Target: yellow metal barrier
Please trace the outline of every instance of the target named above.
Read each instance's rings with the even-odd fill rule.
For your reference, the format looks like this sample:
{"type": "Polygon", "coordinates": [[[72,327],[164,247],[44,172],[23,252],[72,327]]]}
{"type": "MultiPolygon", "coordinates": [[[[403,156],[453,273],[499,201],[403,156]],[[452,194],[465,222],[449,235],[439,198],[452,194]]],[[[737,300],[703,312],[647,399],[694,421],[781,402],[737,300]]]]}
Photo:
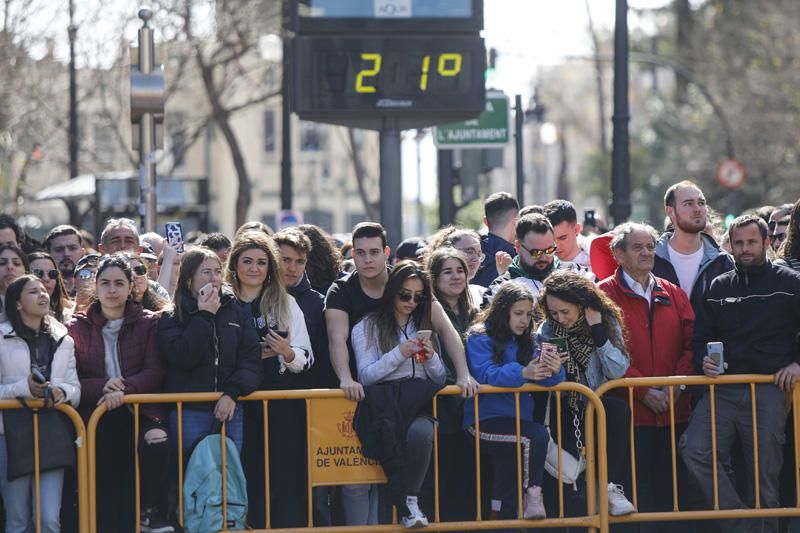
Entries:
{"type": "MultiPolygon", "coordinates": [[[[72,423],[76,432],[76,476],[78,484],[78,495],[79,527],[81,532],[86,532],[89,528],[90,511],[88,493],[87,462],[87,446],[86,429],[80,416],[76,410],[68,405],[62,404],[54,407],[60,412],[66,415],[72,423]]],[[[34,484],[36,497],[35,514],[35,533],[41,533],[40,477],[39,467],[40,463],[39,436],[39,418],[38,409],[44,408],[44,400],[25,400],[29,407],[33,409],[34,484]]],[[[7,409],[22,409],[23,407],[18,400],[0,400],[0,411],[7,409]]]]}
{"type": "MultiPolygon", "coordinates": [[[[605,411],[599,398],[588,388],[576,383],[565,382],[548,389],[534,385],[528,385],[515,389],[483,386],[479,394],[515,393],[517,416],[517,504],[518,518],[514,520],[483,520],[481,509],[479,415],[478,397],[474,397],[476,417],[475,447],[477,487],[476,495],[477,511],[476,521],[439,522],[438,427],[434,434],[434,481],[435,507],[434,520],[427,529],[434,531],[479,530],[502,528],[549,527],[583,527],[608,532],[607,494],[605,490],[596,491],[596,486],[605,487],[608,482],[605,461],[595,462],[595,445],[600,458],[607,456],[605,411]],[[596,419],[598,429],[596,443],[594,424],[586,424],[585,445],[586,449],[587,515],[576,517],[564,517],[563,483],[559,483],[559,517],[544,520],[530,521],[522,519],[521,452],[519,405],[519,393],[545,391],[575,391],[586,397],[596,419]],[[601,501],[595,501],[597,493],[601,501]]],[[[153,394],[124,396],[124,403],[133,405],[137,439],[139,426],[139,405],[148,403],[175,404],[178,412],[178,512],[181,525],[183,520],[183,479],[182,410],[185,403],[212,402],[220,398],[220,393],[195,393],[191,394],[153,394]]],[[[267,405],[269,401],[292,400],[306,400],[307,409],[311,399],[344,398],[344,392],[337,389],[312,390],[260,391],[240,399],[240,401],[262,401],[264,406],[265,448],[265,473],[267,523],[265,531],[280,531],[270,529],[269,516],[269,425],[267,405]]],[[[95,504],[97,491],[96,436],[98,424],[106,409],[102,403],[92,414],[87,427],[89,448],[88,461],[88,497],[93,504],[90,515],[88,532],[96,533],[97,529],[95,504]]],[[[313,527],[311,484],[308,480],[309,516],[308,528],[292,528],[291,531],[338,532],[397,531],[397,525],[313,527]]],[[[561,406],[560,395],[556,395],[557,433],[554,438],[558,444],[561,440],[561,406]]],[[[140,508],[138,458],[137,453],[135,485],[137,518],[140,508]]],[[[461,393],[458,387],[448,386],[437,395],[457,395],[461,393]]],[[[225,482],[227,476],[223,474],[223,516],[227,516],[225,508],[227,501],[225,482]]],[[[222,456],[224,461],[225,451],[223,438],[222,456]]],[[[138,519],[135,530],[139,532],[138,519]]],[[[559,477],[561,477],[561,467],[559,463],[559,477]]],[[[436,415],[436,401],[433,408],[436,415]]]]}
{"type": "MultiPolygon", "coordinates": [[[[800,516],[800,469],[795,468],[795,484],[798,498],[797,507],[785,508],[762,508],[760,501],[757,418],[756,413],[756,384],[774,383],[773,375],[723,375],[716,378],[711,378],[704,376],[689,376],[626,378],[606,382],[594,392],[601,397],[614,390],[627,389],[628,404],[631,411],[630,441],[633,505],[637,508],[637,512],[626,516],[610,517],[610,523],[645,522],[691,520],[761,518],[800,516]],[[750,386],[753,423],[754,467],[754,483],[755,509],[720,509],[719,500],[715,398],[716,387],[733,384],[746,384],[750,386]],[[670,441],[672,458],[673,510],[668,512],[638,512],[638,504],[635,447],[634,389],[638,387],[661,387],[669,385],[670,423],[670,441]],[[675,412],[676,407],[673,387],[680,385],[692,386],[697,385],[709,386],[712,448],[713,490],[713,510],[679,510],[678,497],[677,462],[675,412]]],[[[794,422],[794,451],[796,464],[800,466],[800,439],[797,434],[800,429],[800,387],[795,387],[792,396],[792,414],[794,422]]],[[[586,417],[590,421],[590,412],[596,408],[594,404],[589,404],[586,417]]]]}

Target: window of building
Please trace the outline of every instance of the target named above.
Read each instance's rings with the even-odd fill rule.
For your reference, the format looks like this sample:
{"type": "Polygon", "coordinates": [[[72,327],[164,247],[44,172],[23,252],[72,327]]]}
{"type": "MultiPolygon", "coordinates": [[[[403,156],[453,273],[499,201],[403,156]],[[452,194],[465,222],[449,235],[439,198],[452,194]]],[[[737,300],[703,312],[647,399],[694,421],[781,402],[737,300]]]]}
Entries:
{"type": "Polygon", "coordinates": [[[276,149],[276,140],[275,136],[276,132],[275,123],[275,110],[266,110],[264,113],[263,133],[264,137],[264,151],[267,153],[273,153],[276,149]]]}

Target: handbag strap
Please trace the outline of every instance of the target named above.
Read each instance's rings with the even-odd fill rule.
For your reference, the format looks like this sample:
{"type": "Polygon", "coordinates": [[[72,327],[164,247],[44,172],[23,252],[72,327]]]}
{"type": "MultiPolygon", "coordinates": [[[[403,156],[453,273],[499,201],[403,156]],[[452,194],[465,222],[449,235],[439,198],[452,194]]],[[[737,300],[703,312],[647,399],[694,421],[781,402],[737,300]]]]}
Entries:
{"type": "MultiPolygon", "coordinates": [[[[576,447],[581,454],[584,454],[582,438],[582,432],[580,428],[580,421],[577,414],[573,413],[573,418],[574,434],[576,441],[576,447]]],[[[550,414],[551,398],[554,392],[549,392],[548,394],[545,412],[544,426],[550,433],[550,414]]]]}

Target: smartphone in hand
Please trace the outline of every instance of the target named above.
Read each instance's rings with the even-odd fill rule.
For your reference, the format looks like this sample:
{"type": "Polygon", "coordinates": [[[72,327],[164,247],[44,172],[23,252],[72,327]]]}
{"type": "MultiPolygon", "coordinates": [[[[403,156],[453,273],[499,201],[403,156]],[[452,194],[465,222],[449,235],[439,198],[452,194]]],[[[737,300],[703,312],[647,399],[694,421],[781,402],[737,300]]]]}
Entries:
{"type": "Polygon", "coordinates": [[[724,348],[722,342],[707,342],[707,351],[708,357],[710,357],[718,367],[718,373],[723,375],[724,371],[724,348]]]}

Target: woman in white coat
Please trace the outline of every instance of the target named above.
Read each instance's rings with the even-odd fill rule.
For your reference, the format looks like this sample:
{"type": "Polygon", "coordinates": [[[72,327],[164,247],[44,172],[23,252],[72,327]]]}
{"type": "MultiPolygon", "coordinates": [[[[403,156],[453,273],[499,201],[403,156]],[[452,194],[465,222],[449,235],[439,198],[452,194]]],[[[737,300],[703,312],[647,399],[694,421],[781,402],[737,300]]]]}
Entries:
{"type": "MultiPolygon", "coordinates": [[[[23,275],[8,286],[5,296],[7,321],[0,324],[0,399],[25,398],[29,399],[51,397],[54,404],[67,403],[77,407],[80,399],[80,384],[77,375],[73,341],[64,326],[50,317],[50,298],[46,289],[35,275],[23,275]],[[34,369],[44,377],[44,383],[38,383],[34,375],[34,369]]],[[[0,421],[0,488],[6,509],[6,533],[27,532],[35,529],[34,475],[26,475],[7,482],[8,460],[4,425],[0,421]]],[[[64,472],[63,467],[40,473],[40,498],[41,526],[43,532],[60,532],[59,518],[64,472]]]]}

